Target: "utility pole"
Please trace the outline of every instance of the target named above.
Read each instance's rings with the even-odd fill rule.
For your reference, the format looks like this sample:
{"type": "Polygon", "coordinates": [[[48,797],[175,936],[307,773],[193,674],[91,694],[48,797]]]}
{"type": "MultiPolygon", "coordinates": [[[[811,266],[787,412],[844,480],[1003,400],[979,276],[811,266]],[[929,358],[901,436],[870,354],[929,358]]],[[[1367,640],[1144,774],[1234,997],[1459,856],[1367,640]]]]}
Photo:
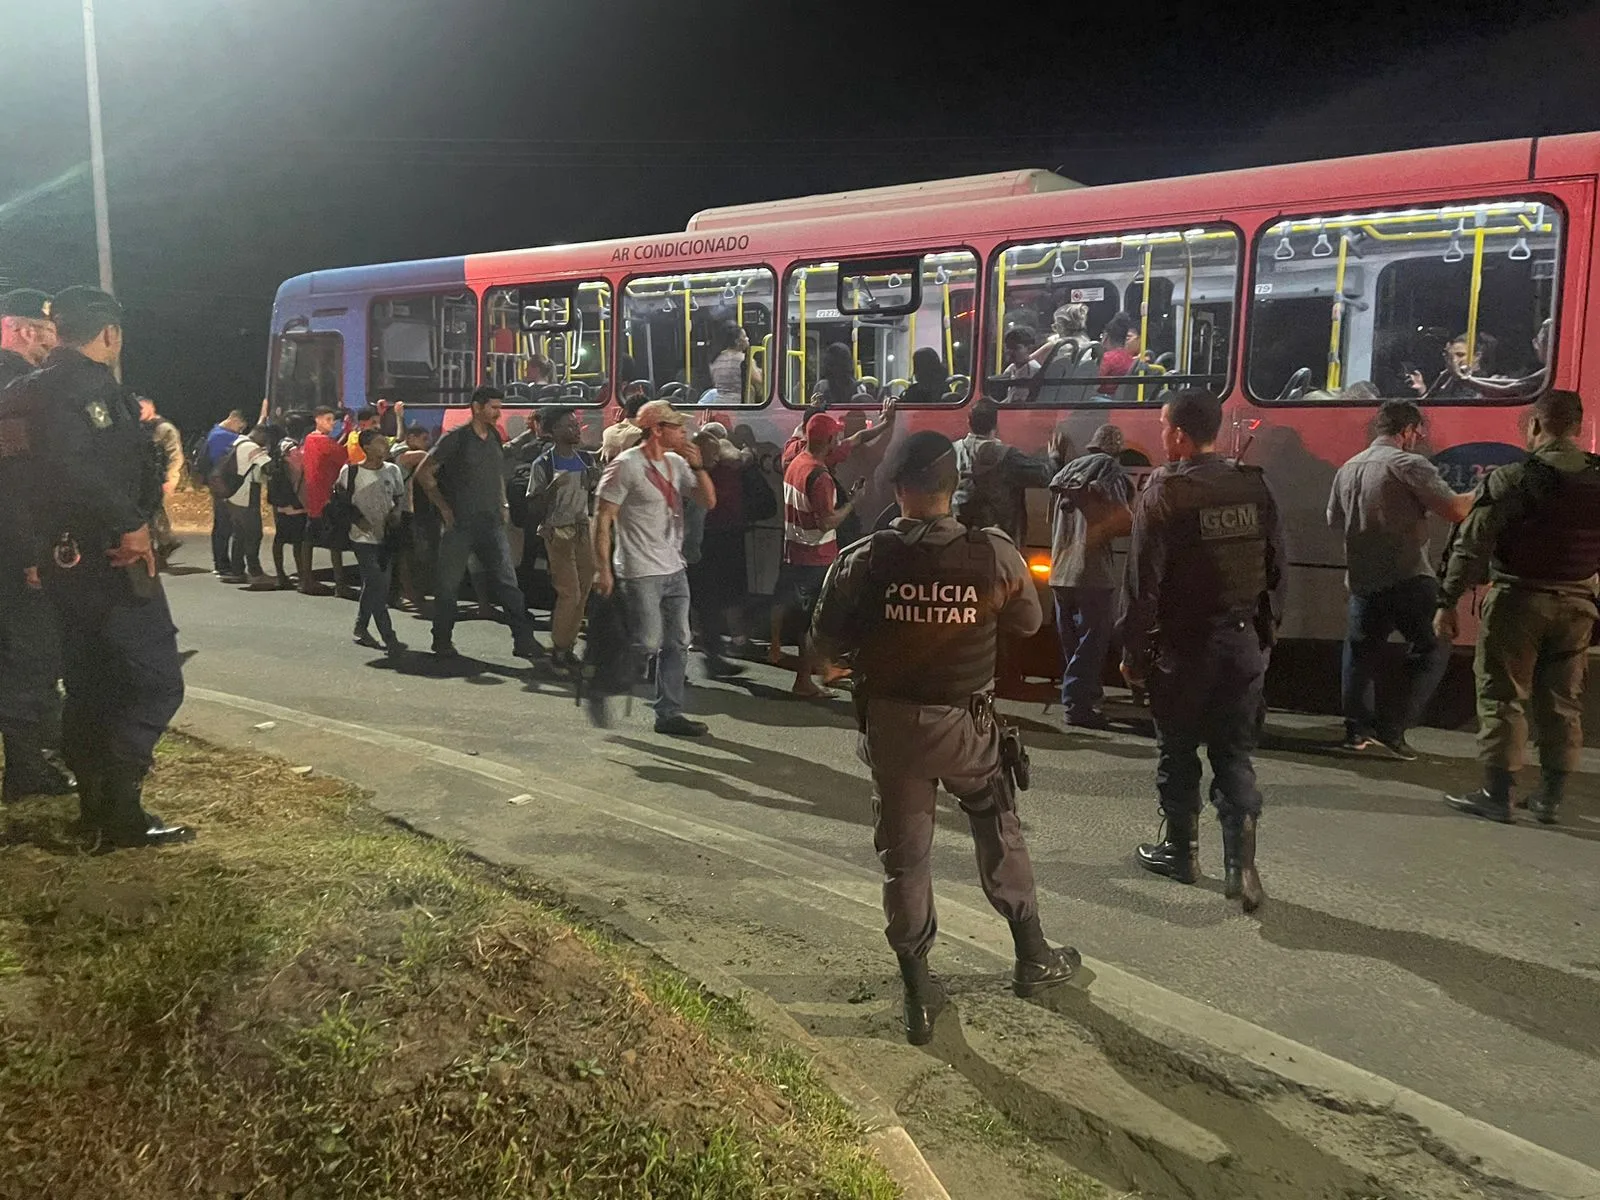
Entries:
{"type": "Polygon", "coordinates": [[[113,282],[107,194],[94,18],[94,0],[83,0],[82,4],[86,59],[92,178],[94,199],[100,288],[108,293],[113,291],[113,282]]]}

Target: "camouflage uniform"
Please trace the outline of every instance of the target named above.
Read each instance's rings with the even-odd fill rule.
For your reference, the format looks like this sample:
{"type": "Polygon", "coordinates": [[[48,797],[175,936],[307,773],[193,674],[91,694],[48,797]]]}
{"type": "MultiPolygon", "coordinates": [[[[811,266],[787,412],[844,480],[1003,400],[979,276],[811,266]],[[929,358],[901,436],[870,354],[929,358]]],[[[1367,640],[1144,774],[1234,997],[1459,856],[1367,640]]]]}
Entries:
{"type": "Polygon", "coordinates": [[[1524,763],[1530,715],[1548,790],[1552,774],[1563,776],[1577,768],[1582,745],[1581,712],[1588,651],[1597,621],[1597,576],[1576,579],[1574,570],[1554,572],[1570,578],[1545,578],[1515,568],[1528,557],[1529,543],[1548,543],[1553,555],[1578,541],[1557,528],[1560,477],[1598,468],[1571,439],[1561,437],[1538,449],[1530,460],[1497,468],[1485,481],[1474,506],[1453,540],[1438,603],[1441,609],[1453,609],[1467,589],[1488,582],[1475,661],[1480,759],[1492,781],[1498,771],[1512,776],[1524,763]],[[1534,459],[1555,469],[1541,471],[1534,459]]]}

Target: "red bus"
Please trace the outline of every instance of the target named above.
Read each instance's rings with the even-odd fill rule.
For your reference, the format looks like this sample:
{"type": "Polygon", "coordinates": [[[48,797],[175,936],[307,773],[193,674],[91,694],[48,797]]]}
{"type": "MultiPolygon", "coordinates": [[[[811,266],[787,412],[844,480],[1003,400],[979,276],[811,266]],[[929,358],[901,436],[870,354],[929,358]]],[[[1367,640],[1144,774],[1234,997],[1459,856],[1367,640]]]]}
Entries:
{"type": "MultiPolygon", "coordinates": [[[[1534,394],[1600,377],[1600,340],[1586,302],[1599,248],[1593,232],[1600,132],[1403,152],[1108,186],[1081,186],[1050,172],[1026,171],[707,210],[678,233],[314,272],[285,281],[274,302],[269,387],[275,407],[370,403],[381,395],[407,400],[408,416],[447,428],[476,384],[507,386],[515,404],[560,402],[593,408],[590,437],[616,416],[615,382],[647,378],[657,393],[723,421],[739,440],[775,457],[827,367],[848,360],[855,390],[832,406],[873,421],[884,395],[903,395],[900,425],[961,434],[975,396],[997,399],[1003,440],[1038,453],[1058,426],[1081,448],[1102,422],[1123,428],[1131,467],[1160,461],[1156,414],[1164,387],[1206,386],[1225,399],[1224,451],[1264,467],[1287,512],[1293,569],[1284,638],[1328,652],[1345,632],[1342,537],[1323,518],[1334,470],[1369,441],[1369,418],[1381,397],[1420,398],[1434,458],[1458,489],[1523,452],[1520,423],[1534,394]],[[1110,324],[1138,360],[1130,373],[1104,376],[1096,343],[1110,324]],[[1038,355],[1044,367],[1029,380],[1008,377],[1008,364],[1045,340],[1058,318],[1072,333],[1038,355]],[[531,381],[536,355],[553,363],[553,382],[531,381]],[[749,351],[728,348],[737,328],[748,334],[749,351]]],[[[782,531],[774,526],[750,532],[750,594],[771,592],[782,531]]],[[[1046,496],[1033,496],[1027,550],[1038,573],[1049,560],[1046,496]]],[[[883,453],[856,456],[840,473],[870,479],[865,513],[890,499],[875,478],[883,453]]],[[[1582,440],[1596,449],[1596,420],[1590,416],[1582,440]]]]}

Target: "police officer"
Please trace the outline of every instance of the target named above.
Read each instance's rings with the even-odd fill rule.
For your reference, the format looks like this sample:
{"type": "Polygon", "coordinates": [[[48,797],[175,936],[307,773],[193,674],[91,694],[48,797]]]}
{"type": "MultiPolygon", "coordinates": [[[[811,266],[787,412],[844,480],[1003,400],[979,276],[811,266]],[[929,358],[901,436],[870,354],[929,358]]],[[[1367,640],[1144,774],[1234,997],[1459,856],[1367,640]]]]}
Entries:
{"type": "Polygon", "coordinates": [[[0,399],[0,511],[10,532],[32,548],[42,586],[63,623],[65,700],[62,753],[77,777],[84,830],[110,846],[137,846],[191,840],[192,832],[146,813],[141,804],[141,787],[157,741],[182,701],[183,686],[174,628],[156,571],[147,522],[161,491],[154,446],[141,426],[138,408],[114,376],[122,345],[122,309],[112,295],[77,286],[58,294],[51,307],[60,344],[37,372],[12,385],[0,399]]]}
{"type": "Polygon", "coordinates": [[[951,516],[951,499],[958,480],[954,447],[945,435],[922,430],[899,444],[886,467],[902,515],[889,527],[846,548],[826,578],[814,615],[812,633],[820,650],[832,656],[854,652],[860,757],[870,768],[874,785],[875,845],[886,874],[883,896],[888,941],[897,955],[905,988],[905,1029],[912,1045],[926,1044],[947,996],[926,965],[936,931],[930,860],[938,783],[955,796],[970,821],[984,894],[1011,926],[1016,953],[1012,990],[1024,998],[1070,979],[1081,962],[1076,950],[1049,947],[1040,928],[1033,873],[1016,810],[1014,782],[1001,760],[1002,734],[991,705],[997,641],[1001,632],[1025,636],[1037,630],[1043,617],[1027,567],[1011,540],[997,529],[967,530],[951,516]]]}
{"type": "Polygon", "coordinates": [[[1138,846],[1137,857],[1145,869],[1190,885],[1198,879],[1198,825],[1201,807],[1199,746],[1205,744],[1213,771],[1211,794],[1223,829],[1225,894],[1253,912],[1265,898],[1255,861],[1256,827],[1262,804],[1250,756],[1257,739],[1267,653],[1281,606],[1286,560],[1280,511],[1260,469],[1227,462],[1214,451],[1221,420],[1221,402],[1203,389],[1179,391],[1161,410],[1161,437],[1169,462],[1153,473],[1135,505],[1127,571],[1129,606],[1124,625],[1124,676],[1148,690],[1158,749],[1157,786],[1165,827],[1161,842],[1138,846]]]}
{"type": "MultiPolygon", "coordinates": [[[[59,728],[59,640],[54,613],[39,588],[28,548],[10,538],[0,539],[0,727],[5,749],[5,774],[0,789],[0,803],[12,804],[30,795],[60,795],[72,792],[72,781],[47,759],[44,748],[51,730],[59,728]]],[[[0,296],[0,389],[37,369],[57,343],[49,295],[33,289],[19,289],[0,296]]]]}
{"type": "Polygon", "coordinates": [[[1434,624],[1439,637],[1452,641],[1458,632],[1457,604],[1466,590],[1488,581],[1474,666],[1484,787],[1466,795],[1445,798],[1458,811],[1505,823],[1511,822],[1511,790],[1524,757],[1531,714],[1540,757],[1541,787],[1528,805],[1539,823],[1553,824],[1582,750],[1581,716],[1587,654],[1596,627],[1600,565],[1600,456],[1584,453],[1574,441],[1584,420],[1581,398],[1574,392],[1551,390],[1535,401],[1529,428],[1530,458],[1492,471],[1452,543],[1434,624]]]}

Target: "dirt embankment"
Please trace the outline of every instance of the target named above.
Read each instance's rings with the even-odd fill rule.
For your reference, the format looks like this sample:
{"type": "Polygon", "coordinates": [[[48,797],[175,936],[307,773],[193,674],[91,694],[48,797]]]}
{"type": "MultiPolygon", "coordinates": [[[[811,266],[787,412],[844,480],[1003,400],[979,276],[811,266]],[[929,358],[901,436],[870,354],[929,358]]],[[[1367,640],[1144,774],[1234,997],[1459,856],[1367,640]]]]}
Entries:
{"type": "Polygon", "coordinates": [[[821,1086],[803,1054],[766,1040],[742,1010],[528,897],[514,879],[381,822],[344,784],[298,775],[283,764],[175,738],[162,745],[147,804],[204,830],[193,847],[89,856],[70,836],[71,802],[35,801],[7,811],[0,877],[0,1198],[302,1197],[889,1197],[896,1194],[838,1100],[821,1086]]]}

